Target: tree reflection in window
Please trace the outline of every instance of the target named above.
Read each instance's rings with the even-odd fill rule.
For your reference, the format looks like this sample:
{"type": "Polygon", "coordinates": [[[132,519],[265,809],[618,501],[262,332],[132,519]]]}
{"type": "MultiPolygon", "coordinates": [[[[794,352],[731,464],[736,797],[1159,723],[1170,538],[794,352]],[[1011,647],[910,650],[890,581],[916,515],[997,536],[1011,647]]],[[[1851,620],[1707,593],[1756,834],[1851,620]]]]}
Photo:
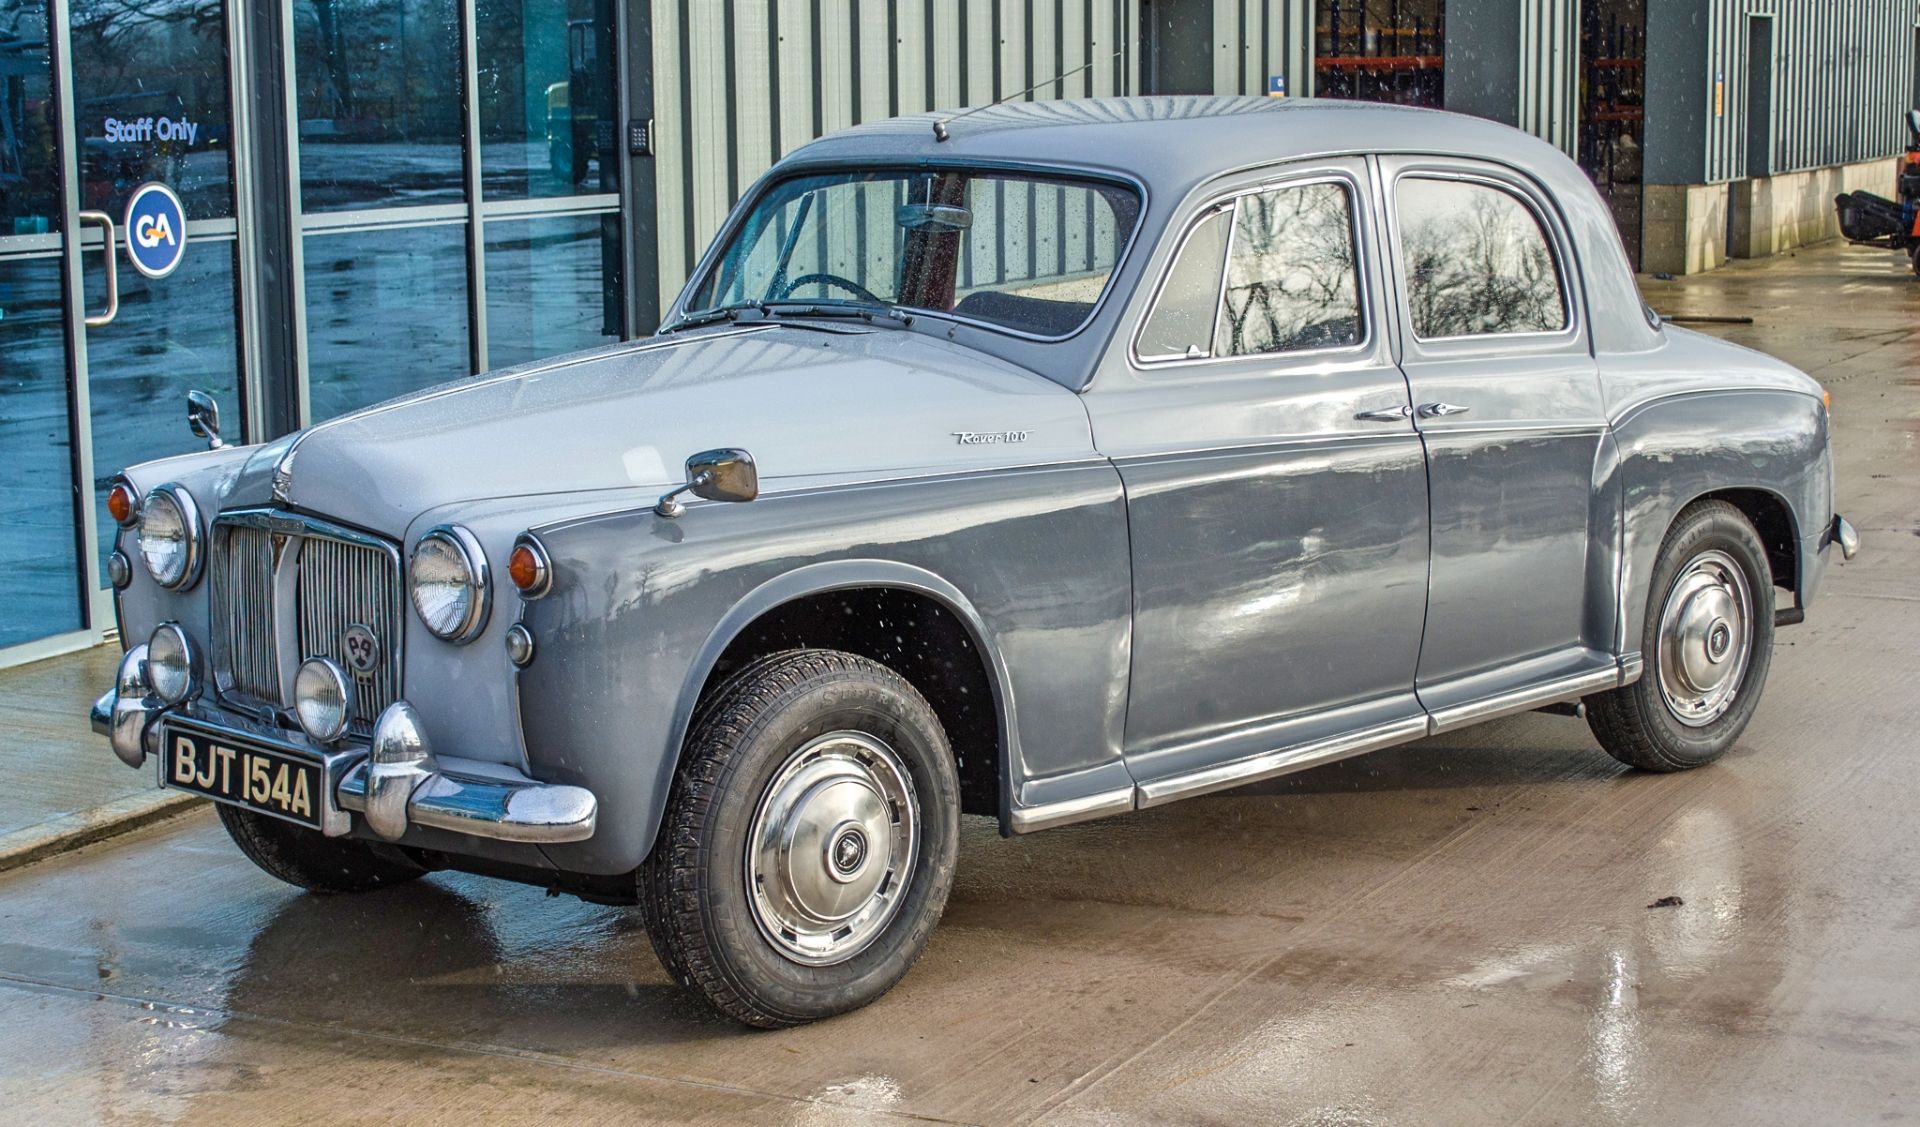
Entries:
{"type": "Polygon", "coordinates": [[[1237,208],[1214,354],[1219,356],[1261,354],[1357,344],[1361,327],[1351,205],[1347,188],[1339,183],[1318,183],[1277,189],[1242,197],[1237,208]]]}
{"type": "Polygon", "coordinates": [[[1410,178],[1401,182],[1397,193],[1404,265],[1408,283],[1410,312],[1416,336],[1428,339],[1480,335],[1557,331],[1567,324],[1566,304],[1548,240],[1531,208],[1509,192],[1487,185],[1449,180],[1410,178]]]}

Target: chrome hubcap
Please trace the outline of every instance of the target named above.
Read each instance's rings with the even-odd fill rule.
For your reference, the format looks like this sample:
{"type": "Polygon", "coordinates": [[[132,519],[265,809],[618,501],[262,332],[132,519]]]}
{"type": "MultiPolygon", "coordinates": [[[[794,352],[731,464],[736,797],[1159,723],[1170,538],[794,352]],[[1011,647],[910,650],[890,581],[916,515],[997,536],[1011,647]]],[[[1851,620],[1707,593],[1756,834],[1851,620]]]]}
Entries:
{"type": "Polygon", "coordinates": [[[883,741],[863,732],[841,731],[814,738],[794,753],[775,776],[760,801],[751,826],[746,864],[753,915],[764,936],[786,957],[809,966],[841,962],[869,946],[897,912],[910,879],[917,850],[917,804],[912,782],[899,757],[883,741]]]}
{"type": "Polygon", "coordinates": [[[1744,572],[1728,554],[1714,549],[1695,558],[1677,578],[1669,592],[1660,623],[1658,664],[1660,692],[1670,712],[1682,723],[1696,728],[1710,723],[1728,710],[1737,697],[1749,660],[1752,640],[1753,600],[1744,572]]]}

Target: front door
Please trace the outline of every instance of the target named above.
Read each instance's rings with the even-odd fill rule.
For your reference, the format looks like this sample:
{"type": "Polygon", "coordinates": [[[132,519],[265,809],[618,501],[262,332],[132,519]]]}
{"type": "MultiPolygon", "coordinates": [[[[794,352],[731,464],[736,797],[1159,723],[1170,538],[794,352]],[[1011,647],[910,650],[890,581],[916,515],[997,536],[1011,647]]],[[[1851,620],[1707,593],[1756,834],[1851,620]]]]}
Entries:
{"type": "Polygon", "coordinates": [[[1153,798],[1192,792],[1206,771],[1365,731],[1419,732],[1425,720],[1411,691],[1427,590],[1427,501],[1422,446],[1408,416],[1408,389],[1392,357],[1366,164],[1349,159],[1267,173],[1195,216],[1124,361],[1102,371],[1085,398],[1098,446],[1118,467],[1127,495],[1135,596],[1132,662],[1124,737],[1129,769],[1153,798]]]}
{"type": "Polygon", "coordinates": [[[1472,162],[1385,160],[1380,163],[1391,211],[1405,372],[1428,461],[1432,564],[1418,679],[1420,698],[1442,723],[1490,697],[1611,667],[1607,545],[1615,519],[1597,485],[1608,440],[1604,410],[1565,232],[1551,206],[1514,173],[1472,162]]]}
{"type": "Polygon", "coordinates": [[[229,437],[239,437],[241,420],[232,103],[228,61],[230,28],[220,4],[71,4],[66,0],[0,0],[0,460],[10,475],[0,547],[10,574],[27,578],[13,612],[0,619],[0,652],[98,631],[111,621],[102,566],[113,528],[100,503],[118,467],[200,447],[183,422],[186,390],[207,389],[225,406],[229,437]]]}

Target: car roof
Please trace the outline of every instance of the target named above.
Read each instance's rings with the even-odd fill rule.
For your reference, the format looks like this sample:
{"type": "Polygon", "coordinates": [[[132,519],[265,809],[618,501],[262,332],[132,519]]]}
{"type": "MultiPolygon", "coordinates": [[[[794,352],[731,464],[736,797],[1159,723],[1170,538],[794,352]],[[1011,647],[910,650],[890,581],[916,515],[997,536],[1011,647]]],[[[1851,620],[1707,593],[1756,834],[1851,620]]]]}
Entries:
{"type": "MultiPolygon", "coordinates": [[[[1500,163],[1535,181],[1557,202],[1573,240],[1574,265],[1582,279],[1595,352],[1635,352],[1657,346],[1661,334],[1649,321],[1611,211],[1585,173],[1563,151],[1534,136],[1488,119],[1442,111],[1362,101],[1195,95],[1029,101],[901,116],[858,125],[806,144],[777,163],[739,205],[744,209],[767,182],[799,171],[845,164],[1000,163],[1109,173],[1142,182],[1149,194],[1135,244],[1155,248],[1209,183],[1231,173],[1292,161],[1324,157],[1379,154],[1462,158],[1500,163]],[[947,140],[937,139],[934,123],[943,122],[947,140]]],[[[1103,343],[1116,329],[1122,301],[1108,301],[1076,338],[1077,355],[1061,345],[987,340],[982,347],[1074,386],[1085,386],[1103,343]]],[[[1112,283],[1123,297],[1140,284],[1148,254],[1128,253],[1112,283]]]]}
{"type": "Polygon", "coordinates": [[[1459,155],[1491,159],[1530,169],[1564,154],[1529,134],[1482,118],[1406,106],[1343,100],[1233,96],[1143,96],[1020,102],[909,115],[862,124],[829,135],[797,150],[786,161],[901,159],[1002,161],[1106,168],[1142,179],[1155,195],[1181,194],[1221,173],[1250,166],[1335,154],[1386,152],[1459,155]],[[947,141],[936,139],[934,123],[946,122],[947,141]]]}

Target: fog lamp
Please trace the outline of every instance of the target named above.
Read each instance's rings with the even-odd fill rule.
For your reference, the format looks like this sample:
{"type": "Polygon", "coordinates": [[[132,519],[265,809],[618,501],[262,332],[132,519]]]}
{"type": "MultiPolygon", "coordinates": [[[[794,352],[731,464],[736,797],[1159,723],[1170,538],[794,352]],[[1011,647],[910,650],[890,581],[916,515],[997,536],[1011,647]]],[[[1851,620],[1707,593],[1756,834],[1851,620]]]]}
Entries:
{"type": "Polygon", "coordinates": [[[303,662],[296,674],[294,700],[296,718],[305,733],[319,743],[333,743],[347,732],[352,706],[352,687],[341,667],[330,659],[316,656],[303,662]]]}
{"type": "Polygon", "coordinates": [[[176,623],[163,623],[153,631],[148,641],[147,672],[148,684],[154,695],[168,705],[178,704],[190,696],[194,685],[194,655],[184,631],[176,623]]]}

